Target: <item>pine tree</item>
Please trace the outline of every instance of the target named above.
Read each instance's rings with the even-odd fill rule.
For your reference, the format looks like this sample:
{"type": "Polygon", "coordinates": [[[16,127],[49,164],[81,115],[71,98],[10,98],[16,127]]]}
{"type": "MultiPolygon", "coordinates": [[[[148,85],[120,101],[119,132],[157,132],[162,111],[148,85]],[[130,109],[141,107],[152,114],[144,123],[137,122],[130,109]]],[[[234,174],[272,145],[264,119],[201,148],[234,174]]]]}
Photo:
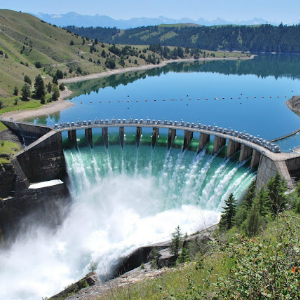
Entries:
{"type": "Polygon", "coordinates": [[[35,98],[37,99],[41,99],[42,96],[45,96],[46,92],[45,91],[45,86],[44,81],[41,75],[39,74],[35,79],[34,88],[35,86],[35,98]]]}
{"type": "Polygon", "coordinates": [[[267,192],[263,189],[265,188],[261,188],[258,194],[257,195],[256,200],[257,198],[257,207],[259,212],[261,216],[266,216],[267,214],[267,207],[268,199],[267,192]]]}
{"type": "Polygon", "coordinates": [[[287,189],[285,181],[281,177],[278,173],[268,181],[267,185],[268,205],[270,209],[272,214],[274,217],[278,215],[278,213],[283,211],[284,210],[287,203],[287,198],[285,194],[283,193],[285,193],[287,189]]]}
{"type": "Polygon", "coordinates": [[[49,82],[47,85],[47,89],[48,93],[51,93],[52,91],[52,84],[49,82]]]}
{"type": "Polygon", "coordinates": [[[225,209],[221,215],[221,219],[219,225],[220,229],[227,230],[231,229],[233,227],[235,214],[236,214],[236,201],[234,198],[232,193],[228,196],[230,197],[226,200],[225,201],[226,206],[222,208],[225,209]]]}
{"type": "Polygon", "coordinates": [[[183,240],[182,242],[182,237],[183,237],[180,229],[179,224],[176,228],[174,233],[172,233],[172,239],[170,247],[170,252],[177,258],[178,258],[180,249],[182,248],[183,240]]]}
{"type": "Polygon", "coordinates": [[[252,181],[247,191],[247,193],[244,199],[244,204],[248,210],[249,209],[250,209],[252,205],[253,201],[255,197],[255,191],[256,185],[256,181],[254,181],[256,180],[252,181]]]}
{"type": "Polygon", "coordinates": [[[259,211],[259,204],[257,199],[255,199],[248,217],[246,221],[245,222],[245,231],[248,236],[252,236],[257,234],[259,230],[261,223],[262,220],[259,211]]]}
{"type": "Polygon", "coordinates": [[[24,101],[28,101],[31,95],[30,87],[26,82],[22,88],[22,94],[21,92],[22,97],[23,102],[24,101]]]}
{"type": "Polygon", "coordinates": [[[13,95],[17,96],[19,92],[18,88],[16,85],[14,88],[13,95]]]}
{"type": "Polygon", "coordinates": [[[53,101],[57,101],[60,95],[59,89],[57,85],[53,85],[52,90],[53,90],[52,99],[53,101]]]}

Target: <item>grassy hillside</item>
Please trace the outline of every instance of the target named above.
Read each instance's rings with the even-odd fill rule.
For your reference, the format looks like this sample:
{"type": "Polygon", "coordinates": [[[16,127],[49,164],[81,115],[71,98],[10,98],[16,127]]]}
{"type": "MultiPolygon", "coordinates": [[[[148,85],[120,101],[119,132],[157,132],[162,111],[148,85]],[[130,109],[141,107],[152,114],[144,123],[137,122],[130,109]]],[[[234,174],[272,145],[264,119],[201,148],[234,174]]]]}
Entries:
{"type": "Polygon", "coordinates": [[[24,75],[28,75],[33,82],[37,74],[42,74],[46,83],[52,80],[52,76],[58,69],[62,71],[65,77],[70,77],[101,72],[105,71],[108,67],[105,63],[108,58],[114,60],[115,64],[114,68],[130,66],[135,66],[146,63],[145,60],[140,58],[138,54],[145,47],[139,46],[132,49],[131,53],[125,53],[122,62],[120,57],[109,51],[110,45],[106,44],[98,43],[82,37],[47,23],[31,15],[23,13],[7,10],[0,10],[0,98],[12,97],[15,85],[20,91],[24,83],[24,75]]]}

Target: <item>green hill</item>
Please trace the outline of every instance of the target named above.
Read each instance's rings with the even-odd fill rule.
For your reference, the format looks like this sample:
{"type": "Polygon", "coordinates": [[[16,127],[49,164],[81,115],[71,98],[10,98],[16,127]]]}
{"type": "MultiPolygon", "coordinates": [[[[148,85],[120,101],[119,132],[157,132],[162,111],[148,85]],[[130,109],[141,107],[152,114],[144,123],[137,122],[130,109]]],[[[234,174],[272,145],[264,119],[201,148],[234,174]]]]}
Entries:
{"type": "Polygon", "coordinates": [[[145,64],[145,60],[139,58],[138,54],[144,47],[138,47],[131,49],[131,53],[125,53],[123,61],[116,55],[108,50],[109,44],[101,44],[73,33],[66,30],[47,23],[31,15],[23,13],[7,10],[0,10],[0,98],[11,97],[15,86],[20,90],[24,84],[24,75],[28,75],[32,80],[39,74],[43,75],[47,84],[58,69],[62,71],[65,77],[70,77],[102,72],[108,67],[113,68],[145,64]],[[114,61],[116,65],[107,65],[108,58],[114,61]]]}
{"type": "Polygon", "coordinates": [[[278,25],[280,26],[274,26],[267,24],[255,26],[240,26],[234,25],[212,26],[197,26],[193,24],[171,24],[169,25],[151,26],[141,27],[124,30],[96,27],[80,28],[72,26],[65,27],[71,31],[92,38],[98,38],[105,42],[112,42],[118,44],[128,43],[137,45],[140,44],[160,44],[164,46],[176,46],[203,49],[215,51],[220,50],[224,51],[226,50],[230,51],[235,50],[240,51],[263,52],[294,53],[300,53],[300,25],[288,26],[278,25]]]}

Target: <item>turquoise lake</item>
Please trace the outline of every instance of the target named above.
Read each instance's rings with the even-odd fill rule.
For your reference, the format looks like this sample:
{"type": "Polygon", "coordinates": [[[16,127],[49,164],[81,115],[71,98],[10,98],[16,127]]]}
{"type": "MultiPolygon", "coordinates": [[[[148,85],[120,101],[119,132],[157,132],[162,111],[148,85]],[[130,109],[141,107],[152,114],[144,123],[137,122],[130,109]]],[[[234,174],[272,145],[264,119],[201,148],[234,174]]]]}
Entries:
{"type": "MultiPolygon", "coordinates": [[[[285,103],[291,96],[300,94],[300,55],[258,55],[253,60],[241,61],[225,61],[185,63],[176,63],[170,64],[165,67],[143,71],[126,73],[69,85],[70,89],[74,92],[72,100],[74,106],[57,114],[37,118],[33,122],[51,125],[60,122],[68,122],[80,120],[109,119],[113,118],[128,119],[163,119],[192,122],[198,122],[209,125],[215,125],[242,131],[268,139],[276,138],[294,131],[300,126],[299,117],[288,109],[285,103]]],[[[285,151],[300,144],[300,139],[295,138],[278,143],[285,151]]]]}

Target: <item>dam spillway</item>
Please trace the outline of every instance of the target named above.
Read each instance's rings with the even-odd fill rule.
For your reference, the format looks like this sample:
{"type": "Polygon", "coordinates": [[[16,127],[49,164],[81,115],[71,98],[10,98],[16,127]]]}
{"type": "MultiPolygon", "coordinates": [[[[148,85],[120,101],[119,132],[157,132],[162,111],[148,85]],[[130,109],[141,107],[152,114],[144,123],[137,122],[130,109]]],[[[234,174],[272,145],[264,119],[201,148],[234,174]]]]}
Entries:
{"type": "MultiPolygon", "coordinates": [[[[25,290],[28,295],[50,296],[72,282],[84,276],[93,262],[97,262],[99,275],[104,278],[113,267],[120,257],[127,255],[140,246],[169,239],[176,226],[180,225],[183,232],[189,234],[218,222],[225,200],[231,191],[237,199],[246,189],[256,174],[250,167],[250,159],[240,161],[240,148],[235,144],[222,145],[225,140],[219,140],[221,147],[217,150],[215,146],[216,141],[209,140],[207,135],[195,132],[190,136],[180,135],[178,130],[171,132],[172,144],[169,149],[169,130],[160,127],[158,132],[154,130],[155,144],[153,148],[153,125],[139,132],[135,129],[140,126],[132,125],[120,132],[119,126],[108,128],[103,133],[102,128],[93,128],[92,136],[86,133],[86,128],[76,129],[76,148],[69,142],[68,131],[75,129],[67,127],[65,131],[52,130],[24,149],[16,158],[30,183],[35,177],[26,171],[26,160],[33,161],[42,168],[48,157],[52,170],[46,175],[55,178],[60,174],[54,171],[61,165],[62,159],[53,160],[48,147],[50,141],[58,156],[60,148],[64,148],[63,154],[71,184],[70,189],[73,201],[69,214],[60,228],[55,234],[49,233],[37,225],[32,227],[32,231],[21,237],[14,245],[8,261],[5,255],[0,256],[0,262],[6,271],[0,274],[0,280],[9,286],[9,273],[17,276],[16,280],[23,281],[25,285],[13,294],[11,300],[25,294],[25,290]],[[45,269],[51,270],[45,279],[38,275],[45,269]],[[29,274],[28,270],[34,263],[37,267],[34,274],[29,274]],[[29,291],[25,287],[30,286],[30,282],[40,283],[29,291]],[[183,151],[185,138],[189,140],[187,148],[183,151]],[[18,272],[15,271],[14,261],[18,261],[18,272]],[[234,150],[232,155],[228,157],[229,148],[234,150]],[[198,147],[201,143],[205,146],[199,151],[198,147]],[[22,263],[17,258],[22,256],[22,263]],[[47,287],[41,283],[47,282],[47,287]],[[38,254],[32,256],[33,251],[38,254]]],[[[26,133],[23,129],[23,134],[30,135],[29,128],[26,133]]],[[[262,160],[270,159],[262,155],[262,160]]],[[[5,123],[11,127],[15,124],[5,123]]],[[[40,129],[32,125],[34,130],[40,129]]]]}
{"type": "MultiPolygon", "coordinates": [[[[226,148],[220,148],[217,152],[213,152],[214,144],[210,143],[198,153],[187,149],[183,151],[184,138],[176,142],[182,147],[167,149],[168,137],[158,137],[157,142],[162,146],[151,147],[152,139],[151,135],[142,135],[139,147],[135,144],[136,135],[132,134],[126,135],[123,148],[118,142],[119,135],[115,134],[111,139],[111,143],[107,149],[104,141],[100,134],[100,145],[90,148],[84,135],[78,139],[77,149],[69,148],[64,151],[69,175],[73,184],[74,192],[80,193],[88,186],[100,183],[103,178],[118,176],[127,176],[133,180],[148,179],[153,183],[152,192],[158,190],[160,195],[156,202],[161,201],[160,206],[170,209],[178,207],[183,204],[199,206],[203,209],[221,210],[225,200],[231,192],[239,198],[256,174],[245,161],[239,162],[239,156],[226,157],[226,148]]],[[[97,135],[93,143],[97,145],[97,135]]]]}

